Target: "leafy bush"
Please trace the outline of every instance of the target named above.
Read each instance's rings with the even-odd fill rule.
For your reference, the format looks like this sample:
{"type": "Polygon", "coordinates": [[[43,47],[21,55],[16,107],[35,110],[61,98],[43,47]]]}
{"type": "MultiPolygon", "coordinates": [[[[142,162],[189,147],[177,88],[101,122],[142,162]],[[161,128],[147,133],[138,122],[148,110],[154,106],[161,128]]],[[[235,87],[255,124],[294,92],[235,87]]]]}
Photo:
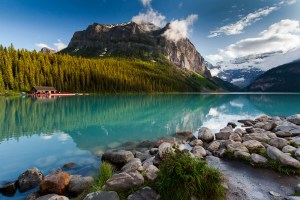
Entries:
{"type": "Polygon", "coordinates": [[[161,200],[166,200],[170,199],[175,200],[189,200],[193,196],[194,196],[201,200],[210,199],[225,199],[224,190],[223,185],[222,187],[221,173],[214,169],[209,167],[205,162],[195,158],[190,157],[187,153],[181,152],[178,149],[174,154],[170,154],[166,160],[161,164],[160,170],[157,177],[155,185],[156,189],[161,196],[161,200]]]}
{"type": "Polygon", "coordinates": [[[103,162],[101,165],[99,172],[99,174],[97,178],[96,183],[94,186],[95,190],[101,190],[103,185],[105,184],[108,179],[112,177],[113,172],[113,168],[112,168],[111,164],[107,163],[108,162],[103,162]]]}

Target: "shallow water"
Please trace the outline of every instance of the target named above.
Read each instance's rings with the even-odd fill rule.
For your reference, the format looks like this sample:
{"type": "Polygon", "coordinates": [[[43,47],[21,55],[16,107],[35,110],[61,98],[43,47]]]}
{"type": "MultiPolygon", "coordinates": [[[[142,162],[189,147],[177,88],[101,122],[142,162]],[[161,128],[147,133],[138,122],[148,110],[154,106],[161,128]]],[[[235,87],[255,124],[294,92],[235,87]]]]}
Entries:
{"type": "MultiPolygon", "coordinates": [[[[147,140],[156,140],[161,137],[172,136],[175,132],[188,130],[195,133],[200,126],[206,126],[216,131],[226,126],[227,122],[247,118],[255,118],[264,114],[272,116],[285,116],[300,113],[300,94],[175,94],[171,95],[114,95],[66,97],[47,99],[39,99],[28,97],[23,98],[9,97],[0,97],[0,181],[16,180],[19,174],[31,167],[36,166],[45,174],[55,168],[60,167],[69,162],[76,162],[78,167],[69,173],[92,174],[98,167],[100,160],[97,156],[107,149],[123,146],[129,141],[137,142],[147,140]]],[[[17,194],[14,199],[25,195],[17,194]]],[[[0,199],[5,198],[0,195],[0,199]]]]}

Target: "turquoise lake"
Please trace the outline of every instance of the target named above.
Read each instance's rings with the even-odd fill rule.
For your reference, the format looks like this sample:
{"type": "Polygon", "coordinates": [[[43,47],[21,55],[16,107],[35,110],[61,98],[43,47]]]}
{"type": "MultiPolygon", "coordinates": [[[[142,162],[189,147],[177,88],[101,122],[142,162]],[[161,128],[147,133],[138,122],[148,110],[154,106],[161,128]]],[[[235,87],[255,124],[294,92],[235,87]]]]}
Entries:
{"type": "MultiPolygon", "coordinates": [[[[207,126],[215,132],[224,127],[230,121],[235,122],[239,119],[254,118],[265,114],[271,116],[286,116],[300,113],[300,94],[176,94],[160,95],[113,95],[65,97],[46,99],[40,99],[28,97],[0,97],[0,182],[16,180],[21,173],[31,167],[37,167],[45,174],[49,173],[52,169],[60,167],[67,163],[72,162],[76,163],[78,167],[68,172],[86,175],[95,173],[99,166],[101,153],[108,149],[125,147],[131,142],[141,142],[147,140],[156,140],[162,137],[171,136],[178,131],[189,131],[196,132],[200,126],[207,126]]],[[[21,199],[28,194],[22,194],[17,193],[15,197],[11,198],[4,197],[0,195],[0,199],[21,199]]]]}

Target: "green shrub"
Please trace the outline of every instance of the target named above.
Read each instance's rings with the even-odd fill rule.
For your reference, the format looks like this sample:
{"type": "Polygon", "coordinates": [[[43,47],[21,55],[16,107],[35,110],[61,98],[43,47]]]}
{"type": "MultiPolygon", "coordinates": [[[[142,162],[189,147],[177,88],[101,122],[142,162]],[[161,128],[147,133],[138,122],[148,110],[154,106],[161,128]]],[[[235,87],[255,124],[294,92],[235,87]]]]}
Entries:
{"type": "Polygon", "coordinates": [[[101,190],[103,185],[105,184],[108,179],[112,177],[113,172],[113,168],[112,165],[106,162],[103,162],[101,165],[99,172],[99,174],[96,180],[94,187],[95,190],[101,190]]]}
{"type": "Polygon", "coordinates": [[[225,199],[224,190],[223,185],[222,187],[221,173],[214,169],[209,167],[205,162],[195,158],[192,158],[186,153],[176,150],[175,154],[170,154],[166,160],[162,164],[156,180],[155,185],[157,192],[161,195],[161,199],[164,200],[172,199],[173,200],[189,200],[193,196],[194,196],[201,200],[210,199],[225,199]]]}

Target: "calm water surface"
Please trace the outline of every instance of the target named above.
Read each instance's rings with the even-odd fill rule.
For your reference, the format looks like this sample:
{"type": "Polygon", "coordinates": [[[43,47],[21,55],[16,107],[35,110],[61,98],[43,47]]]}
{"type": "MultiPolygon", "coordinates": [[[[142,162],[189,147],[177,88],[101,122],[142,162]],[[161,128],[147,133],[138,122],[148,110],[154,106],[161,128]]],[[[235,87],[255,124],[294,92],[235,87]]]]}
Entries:
{"type": "MultiPolygon", "coordinates": [[[[30,97],[22,98],[0,97],[0,182],[18,179],[18,175],[27,169],[36,166],[45,174],[49,173],[52,169],[60,167],[69,162],[76,162],[78,167],[69,172],[71,173],[87,175],[95,172],[100,162],[98,155],[105,150],[125,146],[128,141],[137,142],[147,140],[154,140],[166,136],[171,136],[177,131],[183,131],[187,130],[196,132],[199,127],[206,126],[216,131],[226,126],[227,122],[245,118],[255,118],[264,114],[272,116],[285,116],[300,113],[300,94],[185,94],[177,95],[117,95],[64,97],[52,99],[35,99],[30,97]]],[[[21,199],[28,194],[16,194],[13,199],[21,199]]],[[[6,198],[0,195],[1,200],[6,198]]]]}

